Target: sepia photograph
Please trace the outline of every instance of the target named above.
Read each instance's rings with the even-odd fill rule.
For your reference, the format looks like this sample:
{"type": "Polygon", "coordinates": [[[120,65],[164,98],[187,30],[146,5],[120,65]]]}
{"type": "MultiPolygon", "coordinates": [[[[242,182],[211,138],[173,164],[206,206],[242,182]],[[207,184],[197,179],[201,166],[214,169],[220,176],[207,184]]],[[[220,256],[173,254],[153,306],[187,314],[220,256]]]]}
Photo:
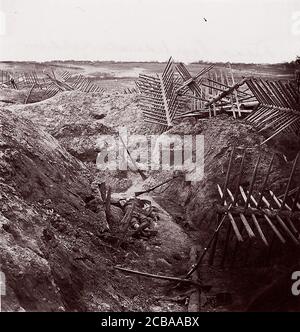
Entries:
{"type": "Polygon", "coordinates": [[[237,312],[300,312],[300,1],[293,0],[0,0],[0,320],[7,312],[85,312],[98,313],[97,326],[133,329],[140,327],[200,327],[201,315],[237,312]],[[130,313],[148,313],[147,317],[130,315],[130,313]]]}

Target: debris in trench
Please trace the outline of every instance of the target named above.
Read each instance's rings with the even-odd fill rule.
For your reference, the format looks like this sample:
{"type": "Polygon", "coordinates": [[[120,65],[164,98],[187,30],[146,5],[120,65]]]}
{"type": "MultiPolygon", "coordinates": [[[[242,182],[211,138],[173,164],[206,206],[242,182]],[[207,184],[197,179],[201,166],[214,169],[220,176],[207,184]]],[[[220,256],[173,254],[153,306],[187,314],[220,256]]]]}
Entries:
{"type": "Polygon", "coordinates": [[[128,236],[136,238],[141,238],[146,239],[151,237],[157,235],[157,224],[158,216],[150,201],[142,199],[135,198],[131,198],[126,201],[124,205],[125,214],[124,218],[121,222],[120,226],[123,232],[122,239],[124,239],[128,236]]]}
{"type": "Polygon", "coordinates": [[[153,207],[151,201],[135,197],[121,198],[117,199],[112,197],[111,188],[104,183],[98,184],[98,195],[90,197],[86,200],[86,206],[94,212],[104,211],[106,217],[108,229],[112,234],[117,236],[117,249],[129,238],[137,238],[148,239],[157,235],[157,222],[159,217],[155,207],[153,207]],[[116,217],[116,210],[120,212],[121,219],[116,217]]]}
{"type": "Polygon", "coordinates": [[[177,178],[181,177],[183,175],[179,175],[175,176],[152,187],[146,190],[137,192],[135,194],[136,197],[146,193],[148,193],[155,190],[156,189],[168,183],[169,183],[177,178]]]}
{"type": "Polygon", "coordinates": [[[191,284],[200,288],[202,288],[202,285],[199,283],[191,279],[187,279],[183,278],[168,276],[159,275],[151,274],[143,272],[133,270],[125,268],[119,267],[120,266],[115,266],[115,269],[125,272],[139,275],[151,278],[166,280],[172,281],[176,281],[182,283],[187,283],[191,284]]]}

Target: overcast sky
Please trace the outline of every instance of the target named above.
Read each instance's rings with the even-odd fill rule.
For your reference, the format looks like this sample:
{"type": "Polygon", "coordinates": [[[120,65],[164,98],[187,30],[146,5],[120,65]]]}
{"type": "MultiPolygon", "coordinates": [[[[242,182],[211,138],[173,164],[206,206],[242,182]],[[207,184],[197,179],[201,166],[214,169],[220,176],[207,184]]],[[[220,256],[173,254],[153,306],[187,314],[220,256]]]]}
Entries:
{"type": "Polygon", "coordinates": [[[167,60],[171,54],[177,60],[188,62],[196,60],[243,62],[257,62],[270,63],[293,60],[300,51],[300,0],[294,0],[0,0],[0,60],[30,60],[41,61],[53,59],[147,61],[156,60],[160,61],[167,60]]]}

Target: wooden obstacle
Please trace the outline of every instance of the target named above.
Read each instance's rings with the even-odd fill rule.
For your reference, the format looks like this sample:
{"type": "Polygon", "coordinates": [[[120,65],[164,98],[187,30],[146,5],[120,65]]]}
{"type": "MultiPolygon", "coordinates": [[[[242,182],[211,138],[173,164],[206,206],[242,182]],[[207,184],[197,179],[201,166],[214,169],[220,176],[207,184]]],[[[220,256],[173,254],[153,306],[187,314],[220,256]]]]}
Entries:
{"type": "Polygon", "coordinates": [[[67,84],[74,90],[78,90],[84,92],[98,92],[103,93],[104,89],[95,84],[92,83],[91,80],[84,76],[80,74],[81,75],[74,75],[67,71],[66,71],[61,74],[62,81],[61,79],[61,81],[67,84]]]}
{"type": "Polygon", "coordinates": [[[19,89],[19,85],[18,82],[19,78],[19,74],[16,74],[12,72],[8,71],[1,70],[0,73],[0,88],[6,88],[19,89]]]}
{"type": "Polygon", "coordinates": [[[68,72],[64,72],[60,75],[59,73],[55,74],[53,70],[49,73],[26,72],[14,73],[6,71],[0,71],[0,88],[4,87],[22,89],[28,89],[28,92],[24,101],[24,103],[30,103],[50,98],[62,91],[67,91],[78,90],[84,92],[98,92],[103,93],[104,89],[94,84],[87,78],[82,75],[73,75],[68,72]],[[12,84],[12,78],[15,85],[12,84]]]}
{"type": "Polygon", "coordinates": [[[158,125],[164,130],[173,126],[173,120],[177,112],[183,109],[186,101],[183,97],[177,95],[175,92],[179,84],[179,79],[175,75],[175,66],[172,58],[170,58],[162,74],[153,76],[142,74],[139,75],[139,79],[136,83],[141,93],[141,99],[140,104],[144,116],[145,122],[158,125]]]}
{"type": "Polygon", "coordinates": [[[222,227],[217,228],[217,234],[214,234],[214,239],[210,247],[209,258],[209,264],[219,264],[223,266],[226,264],[232,266],[237,258],[243,256],[243,263],[247,266],[249,257],[252,256],[251,249],[257,252],[259,257],[265,255],[264,263],[267,263],[270,258],[272,249],[276,249],[276,243],[293,246],[300,247],[299,227],[300,219],[300,183],[298,177],[298,182],[295,187],[297,176],[296,171],[300,157],[300,151],[293,162],[284,191],[282,195],[274,193],[270,188],[268,182],[272,169],[275,155],[272,156],[269,162],[268,169],[261,182],[257,183],[259,168],[261,161],[260,154],[253,170],[250,182],[247,187],[243,183],[243,173],[246,167],[245,161],[247,150],[242,151],[242,157],[240,162],[238,175],[233,177],[232,172],[236,151],[233,147],[231,153],[225,180],[223,185],[217,185],[220,200],[217,206],[218,222],[222,227]],[[216,262],[216,253],[218,251],[218,256],[219,262],[216,262]]]}
{"type": "Polygon", "coordinates": [[[236,82],[230,64],[224,69],[216,69],[213,64],[205,67],[196,75],[192,76],[185,65],[182,63],[175,64],[172,58],[170,58],[162,74],[154,76],[140,74],[139,79],[136,83],[141,93],[141,106],[145,121],[154,124],[159,124],[163,131],[173,126],[175,120],[193,116],[199,117],[214,116],[223,111],[231,112],[235,118],[240,117],[249,112],[249,110],[244,110],[241,106],[245,104],[256,102],[256,98],[248,87],[242,88],[245,83],[245,79],[236,82]]]}
{"type": "Polygon", "coordinates": [[[179,117],[192,116],[201,116],[202,113],[208,113],[208,117],[216,116],[220,111],[231,111],[234,117],[241,117],[244,112],[240,104],[252,102],[256,100],[252,93],[248,91],[250,89],[240,89],[240,86],[245,83],[236,82],[230,64],[228,64],[228,68],[216,68],[212,65],[204,68],[193,78],[184,64],[180,63],[177,67],[178,72],[184,81],[182,87],[189,87],[190,89],[181,90],[181,92],[194,100],[191,106],[191,111],[179,117]]]}
{"type": "Polygon", "coordinates": [[[259,78],[248,79],[246,83],[259,102],[259,104],[255,111],[245,119],[252,124],[261,132],[273,131],[271,134],[262,144],[267,142],[284,131],[292,131],[298,135],[300,132],[300,114],[299,93],[296,86],[291,82],[263,80],[259,78]]]}
{"type": "Polygon", "coordinates": [[[259,132],[272,132],[262,145],[284,131],[290,131],[300,134],[300,94],[297,82],[287,81],[273,81],[250,77],[237,80],[234,75],[230,64],[223,68],[216,68],[212,65],[205,67],[196,75],[192,76],[185,65],[181,63],[176,64],[170,57],[162,75],[153,76],[140,74],[137,85],[141,93],[141,106],[146,122],[160,125],[162,130],[166,130],[174,125],[174,122],[187,117],[211,117],[223,112],[227,112],[235,118],[240,118],[246,116],[246,120],[258,128],[259,132]]]}
{"type": "Polygon", "coordinates": [[[137,94],[139,92],[137,88],[133,87],[134,88],[125,88],[123,91],[124,94],[137,94]]]}

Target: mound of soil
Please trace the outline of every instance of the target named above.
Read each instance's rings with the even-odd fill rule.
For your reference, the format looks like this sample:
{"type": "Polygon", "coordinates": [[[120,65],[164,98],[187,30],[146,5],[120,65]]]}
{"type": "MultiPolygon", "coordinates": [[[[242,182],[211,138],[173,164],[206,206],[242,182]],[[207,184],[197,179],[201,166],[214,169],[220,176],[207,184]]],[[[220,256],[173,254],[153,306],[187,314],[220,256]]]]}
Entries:
{"type": "MultiPolygon", "coordinates": [[[[170,130],[169,134],[185,134],[204,135],[204,155],[205,161],[204,172],[204,176],[201,181],[193,182],[189,185],[180,179],[174,180],[169,188],[164,192],[163,197],[168,200],[177,202],[185,207],[185,218],[189,220],[197,227],[201,226],[205,229],[214,217],[215,210],[214,205],[219,199],[217,184],[222,187],[224,183],[232,146],[236,146],[236,151],[228,187],[234,188],[239,172],[243,149],[247,148],[244,171],[242,178],[242,185],[248,186],[252,178],[253,171],[259,155],[261,153],[261,159],[255,185],[256,190],[261,185],[268,168],[272,153],[276,154],[273,167],[269,180],[269,187],[276,193],[282,194],[287,182],[287,178],[290,173],[292,161],[298,149],[297,142],[289,140],[289,145],[284,146],[283,141],[289,139],[284,136],[275,141],[270,142],[270,145],[260,145],[265,138],[256,131],[252,126],[247,124],[242,120],[237,120],[226,115],[222,115],[211,119],[198,120],[196,123],[192,120],[183,122],[170,130]]],[[[300,169],[294,177],[296,179],[300,169]]]]}
{"type": "Polygon", "coordinates": [[[0,185],[1,189],[0,200],[0,258],[1,270],[5,273],[7,285],[7,294],[2,300],[2,311],[25,310],[89,310],[96,307],[101,311],[101,303],[108,301],[117,311],[120,307],[106,289],[106,286],[112,275],[107,267],[111,261],[107,255],[103,254],[103,248],[99,243],[99,235],[107,228],[104,213],[95,213],[85,207],[85,200],[92,194],[89,183],[85,175],[87,171],[83,164],[71,155],[52,137],[30,121],[15,115],[7,110],[0,110],[0,185]],[[92,292],[94,300],[90,299],[92,292]]]}
{"type": "Polygon", "coordinates": [[[85,93],[77,91],[59,93],[52,98],[37,103],[25,105],[12,105],[7,108],[12,111],[30,119],[52,135],[73,155],[83,161],[95,162],[97,154],[99,150],[96,143],[97,138],[101,135],[112,134],[118,131],[118,127],[126,127],[129,133],[136,134],[145,134],[151,132],[150,127],[146,126],[143,121],[141,112],[138,106],[138,99],[136,95],[104,95],[97,93],[85,93]]]}
{"type": "Polygon", "coordinates": [[[2,311],[102,311],[185,310],[184,301],[180,303],[164,299],[166,282],[128,275],[113,269],[118,264],[147,272],[176,275],[183,274],[187,268],[185,262],[189,247],[188,237],[165,211],[161,211],[158,226],[159,235],[148,241],[141,239],[132,239],[124,242],[125,248],[112,248],[108,243],[113,234],[106,232],[107,223],[102,209],[96,212],[88,207],[88,203],[93,193],[88,179],[90,175],[85,165],[62,148],[57,140],[29,120],[6,109],[0,111],[0,239],[0,267],[6,278],[6,294],[2,299],[2,311]],[[172,233],[176,234],[177,244],[173,245],[172,233]]]}
{"type": "MultiPolygon", "coordinates": [[[[170,185],[156,199],[169,213],[181,223],[189,225],[199,234],[195,236],[196,244],[201,246],[200,255],[207,245],[217,225],[216,205],[220,200],[217,184],[223,187],[229,162],[229,158],[232,146],[237,146],[228,186],[233,193],[237,182],[243,149],[248,147],[241,185],[248,189],[259,154],[262,154],[254,188],[256,193],[260,187],[266,175],[272,154],[275,153],[275,157],[272,170],[268,182],[267,189],[271,189],[277,196],[284,193],[292,167],[293,161],[299,148],[298,140],[292,135],[282,135],[268,144],[260,145],[266,139],[249,125],[242,121],[223,115],[212,119],[200,120],[196,122],[192,120],[183,122],[168,132],[175,134],[204,134],[205,148],[205,157],[204,176],[201,181],[188,183],[181,179],[173,180],[170,185]]],[[[273,246],[272,256],[277,256],[272,258],[271,265],[263,269],[253,265],[266,255],[268,251],[255,243],[251,252],[253,257],[247,258],[248,266],[245,265],[247,250],[240,250],[237,256],[235,265],[224,269],[220,267],[220,258],[222,258],[224,246],[222,243],[225,231],[219,237],[219,243],[215,256],[215,265],[210,266],[207,261],[208,256],[201,265],[199,274],[202,281],[213,285],[212,291],[202,303],[204,311],[220,311],[245,310],[249,304],[249,311],[255,308],[262,310],[296,310],[299,301],[294,301],[286,287],[279,292],[282,274],[286,277],[284,281],[290,286],[290,271],[292,266],[299,265],[299,249],[287,245],[283,248],[276,242],[273,246]],[[219,306],[212,305],[210,301],[225,293],[229,293],[232,299],[231,303],[219,306]],[[274,289],[267,286],[275,280],[274,289]],[[249,302],[252,298],[254,302],[250,306],[249,302]],[[267,288],[268,294],[263,293],[267,288]]],[[[300,169],[297,167],[291,188],[295,188],[300,177],[300,169]]],[[[267,236],[270,241],[273,233],[269,229],[267,236]]],[[[232,250],[228,255],[227,262],[233,255],[232,250]]],[[[164,178],[160,178],[155,182],[163,182],[164,178]]],[[[299,221],[294,224],[299,225],[299,221]]]]}
{"type": "Polygon", "coordinates": [[[23,105],[12,105],[9,109],[14,112],[20,114],[34,122],[57,139],[70,153],[83,161],[95,161],[97,154],[96,138],[100,135],[111,134],[113,131],[96,118],[101,113],[95,111],[94,102],[98,94],[88,94],[76,91],[58,94],[54,97],[38,103],[23,105]]]}

